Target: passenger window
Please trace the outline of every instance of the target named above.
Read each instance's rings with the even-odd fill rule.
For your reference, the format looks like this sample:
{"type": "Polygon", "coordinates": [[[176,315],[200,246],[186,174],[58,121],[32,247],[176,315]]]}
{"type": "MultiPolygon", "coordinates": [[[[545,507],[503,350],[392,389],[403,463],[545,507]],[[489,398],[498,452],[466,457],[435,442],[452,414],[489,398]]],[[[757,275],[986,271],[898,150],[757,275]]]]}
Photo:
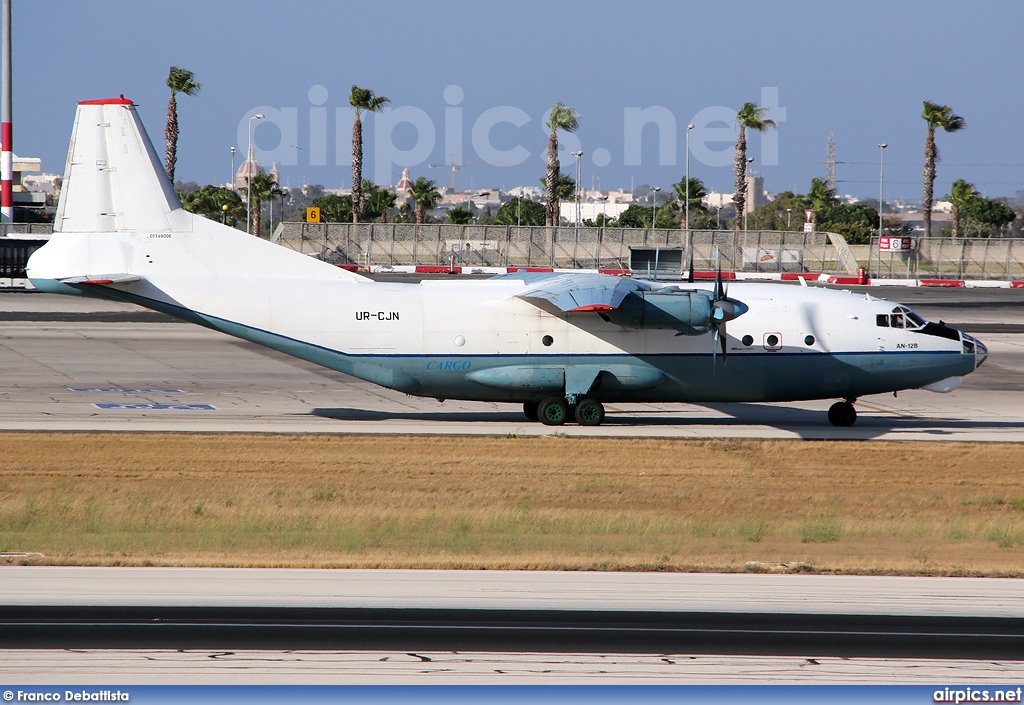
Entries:
{"type": "Polygon", "coordinates": [[[877,314],[876,317],[876,325],[880,327],[889,327],[889,318],[888,314],[877,314]]]}

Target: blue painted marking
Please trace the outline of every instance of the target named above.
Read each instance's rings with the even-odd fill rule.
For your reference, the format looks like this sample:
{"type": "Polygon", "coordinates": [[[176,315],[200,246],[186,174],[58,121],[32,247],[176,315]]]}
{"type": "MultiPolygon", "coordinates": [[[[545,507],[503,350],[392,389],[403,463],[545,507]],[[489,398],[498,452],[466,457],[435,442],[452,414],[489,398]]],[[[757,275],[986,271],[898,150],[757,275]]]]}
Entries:
{"type": "Polygon", "coordinates": [[[78,387],[76,388],[66,388],[70,391],[77,392],[119,393],[131,394],[138,393],[146,394],[151,393],[183,393],[182,389],[162,388],[117,388],[113,387],[105,388],[98,388],[78,387]]]}
{"type": "Polygon", "coordinates": [[[94,407],[102,409],[148,410],[218,410],[215,406],[208,404],[161,404],[139,403],[134,404],[116,403],[94,403],[94,407]]]}
{"type": "Polygon", "coordinates": [[[430,371],[465,371],[470,370],[472,366],[472,362],[468,360],[431,360],[426,364],[426,369],[430,371]]]}

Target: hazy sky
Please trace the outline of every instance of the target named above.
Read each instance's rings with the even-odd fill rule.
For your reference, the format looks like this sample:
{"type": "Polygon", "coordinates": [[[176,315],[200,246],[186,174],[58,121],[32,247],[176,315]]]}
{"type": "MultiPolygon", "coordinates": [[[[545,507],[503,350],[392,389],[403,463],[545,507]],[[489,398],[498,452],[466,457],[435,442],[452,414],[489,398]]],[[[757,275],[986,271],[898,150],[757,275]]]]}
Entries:
{"type": "Polygon", "coordinates": [[[989,197],[1024,189],[1024,94],[1020,74],[1024,61],[1024,3],[1019,0],[846,1],[631,2],[524,0],[515,3],[178,0],[174,2],[14,0],[14,144],[18,155],[42,157],[44,171],[62,172],[76,101],[123,94],[135,101],[156,147],[162,154],[169,65],[192,69],[204,88],[198,98],[179,98],[178,178],[204,183],[228,181],[232,146],[237,146],[236,168],[245,154],[247,117],[258,111],[268,115],[253,132],[260,160],[279,160],[283,183],[350,186],[351,84],[363,85],[391,98],[391,114],[366,120],[364,177],[393,184],[403,167],[448,185],[450,169],[427,169],[461,150],[457,187],[535,185],[543,174],[546,112],[559,100],[580,111],[579,143],[567,141],[561,169],[575,173],[572,149],[582,149],[582,184],[616,188],[647,183],[665,188],[683,177],[686,125],[692,121],[690,171],[714,190],[731,191],[735,125],[721,122],[747,101],[777,104],[778,134],[750,137],[750,151],[769,191],[806,190],[812,176],[823,176],[828,131],[836,135],[838,192],[878,197],[879,142],[885,142],[885,197],[920,200],[925,124],[920,116],[923,98],[949,105],[968,122],[965,132],[939,135],[938,195],[948,193],[951,181],[965,177],[989,197]]]}

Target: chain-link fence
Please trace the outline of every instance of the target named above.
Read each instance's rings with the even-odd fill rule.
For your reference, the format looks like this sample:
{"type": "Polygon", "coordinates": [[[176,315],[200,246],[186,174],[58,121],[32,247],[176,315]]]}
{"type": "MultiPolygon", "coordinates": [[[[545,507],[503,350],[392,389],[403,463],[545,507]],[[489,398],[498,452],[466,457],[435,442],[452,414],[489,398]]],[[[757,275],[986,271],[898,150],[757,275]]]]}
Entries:
{"type": "Polygon", "coordinates": [[[692,246],[694,269],[714,269],[719,258],[723,270],[754,272],[823,272],[846,271],[857,266],[843,240],[827,233],[763,231],[682,231],[678,229],[658,229],[495,226],[491,225],[405,224],[282,223],[273,236],[278,244],[335,264],[382,265],[415,265],[511,267],[549,267],[583,269],[644,269],[653,258],[658,262],[654,268],[663,272],[669,262],[677,269],[689,265],[688,247],[692,246]]]}
{"type": "MultiPolygon", "coordinates": [[[[590,269],[633,269],[666,276],[689,267],[688,244],[692,244],[694,268],[701,271],[715,269],[717,252],[723,270],[746,272],[843,272],[855,275],[858,266],[866,266],[872,278],[910,278],[1024,280],[1024,240],[1007,238],[912,238],[909,251],[880,251],[878,236],[871,239],[867,261],[857,261],[843,237],[822,232],[691,230],[688,235],[679,229],[657,229],[488,226],[478,225],[357,223],[280,223],[273,238],[280,245],[336,264],[381,265],[431,265],[473,267],[548,267],[590,269]]],[[[52,231],[51,224],[0,224],[0,236],[47,238],[52,231]]]]}
{"type": "Polygon", "coordinates": [[[869,272],[872,278],[967,279],[1024,280],[1024,240],[1009,238],[950,238],[946,237],[914,238],[910,240],[911,249],[902,251],[883,251],[879,249],[879,237],[872,238],[870,251],[869,272]]]}

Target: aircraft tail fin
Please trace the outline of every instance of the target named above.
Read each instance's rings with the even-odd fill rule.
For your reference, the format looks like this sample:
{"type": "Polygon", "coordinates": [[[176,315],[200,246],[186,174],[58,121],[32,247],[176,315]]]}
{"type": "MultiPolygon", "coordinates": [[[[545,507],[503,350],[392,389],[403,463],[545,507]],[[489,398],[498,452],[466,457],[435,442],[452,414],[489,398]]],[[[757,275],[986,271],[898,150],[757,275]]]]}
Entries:
{"type": "Polygon", "coordinates": [[[133,103],[122,96],[118,98],[82,102],[78,105],[54,227],[54,232],[155,232],[173,230],[170,214],[182,206],[140,121],[133,103]]]}
{"type": "Polygon", "coordinates": [[[47,287],[46,280],[62,283],[57,290],[68,294],[67,285],[133,286],[144,280],[154,285],[174,286],[173,279],[197,276],[259,279],[271,274],[278,280],[321,280],[365,282],[366,278],[196,214],[185,211],[131,101],[122,97],[81,102],[78,106],[51,240],[31,257],[26,270],[36,287],[47,287]]]}

